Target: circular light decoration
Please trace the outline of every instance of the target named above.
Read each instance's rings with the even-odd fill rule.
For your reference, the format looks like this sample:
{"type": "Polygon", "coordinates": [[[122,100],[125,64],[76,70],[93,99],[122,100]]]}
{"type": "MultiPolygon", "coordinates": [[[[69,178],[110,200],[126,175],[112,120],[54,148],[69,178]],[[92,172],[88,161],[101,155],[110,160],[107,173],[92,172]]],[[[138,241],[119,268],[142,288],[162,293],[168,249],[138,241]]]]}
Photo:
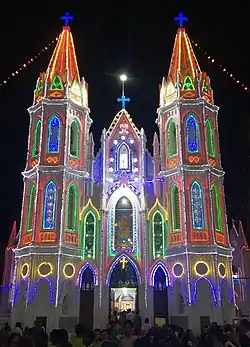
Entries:
{"type": "Polygon", "coordinates": [[[226,275],[226,268],[224,264],[223,263],[219,263],[218,266],[218,273],[220,277],[224,278],[226,275]]]}
{"type": "Polygon", "coordinates": [[[199,261],[195,264],[194,268],[195,274],[198,276],[207,276],[209,272],[210,271],[209,266],[205,261],[199,261]]]}
{"type": "Polygon", "coordinates": [[[68,263],[64,265],[63,269],[63,273],[66,278],[72,278],[74,276],[75,272],[75,268],[73,264],[69,263],[68,263]]]}
{"type": "Polygon", "coordinates": [[[178,278],[182,277],[185,271],[184,268],[183,264],[179,262],[178,262],[174,264],[172,268],[172,273],[174,276],[174,277],[178,278]]]}
{"type": "Polygon", "coordinates": [[[21,275],[24,280],[26,277],[28,277],[28,276],[30,272],[30,267],[28,263],[24,263],[21,268],[21,275]]]}
{"type": "Polygon", "coordinates": [[[53,269],[52,264],[48,262],[42,262],[38,267],[37,271],[39,275],[39,276],[43,277],[47,277],[48,276],[52,273],[53,269]]]}

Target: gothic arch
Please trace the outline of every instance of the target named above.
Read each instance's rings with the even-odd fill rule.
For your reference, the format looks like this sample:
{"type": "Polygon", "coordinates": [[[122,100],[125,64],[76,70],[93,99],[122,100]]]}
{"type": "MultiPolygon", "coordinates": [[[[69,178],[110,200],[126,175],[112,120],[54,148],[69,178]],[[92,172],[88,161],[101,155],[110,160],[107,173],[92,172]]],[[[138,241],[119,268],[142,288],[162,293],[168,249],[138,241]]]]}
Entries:
{"type": "Polygon", "coordinates": [[[50,153],[59,153],[60,149],[60,145],[61,127],[61,117],[57,114],[53,114],[49,117],[48,122],[48,133],[47,148],[47,152],[50,153]]]}
{"type": "Polygon", "coordinates": [[[222,234],[223,232],[222,212],[221,206],[222,207],[221,203],[221,199],[220,192],[218,186],[218,184],[214,181],[211,187],[212,208],[213,212],[214,227],[214,229],[222,234]]]}
{"type": "Polygon", "coordinates": [[[32,182],[29,188],[28,203],[28,204],[26,224],[26,233],[28,233],[32,231],[34,219],[34,215],[36,192],[36,185],[33,183],[32,182]]]}
{"type": "Polygon", "coordinates": [[[69,139],[70,137],[69,150],[69,154],[72,156],[79,158],[80,156],[80,152],[81,136],[80,138],[81,132],[81,125],[78,119],[76,118],[75,118],[71,121],[70,126],[70,134],[69,139]]]}
{"type": "MultiPolygon", "coordinates": [[[[201,289],[199,291],[198,288],[198,287],[200,284],[203,285],[203,291],[206,292],[204,284],[204,282],[208,282],[205,284],[208,285],[210,289],[210,291],[214,304],[218,305],[217,304],[217,296],[216,289],[213,283],[208,278],[204,277],[199,277],[194,283],[193,299],[193,303],[196,303],[197,297],[197,293],[199,292],[197,291],[202,292],[201,289]]],[[[203,292],[202,294],[202,295],[204,294],[203,292]]]]}
{"type": "Polygon", "coordinates": [[[34,129],[33,145],[32,148],[32,158],[34,158],[39,154],[40,146],[41,129],[42,123],[40,118],[38,118],[35,124],[34,129]]]}
{"type": "Polygon", "coordinates": [[[186,139],[187,145],[187,151],[190,153],[196,153],[200,151],[200,147],[199,130],[199,125],[197,116],[193,113],[188,113],[185,118],[186,139]]]}
{"type": "Polygon", "coordinates": [[[181,202],[180,195],[179,186],[177,183],[173,183],[170,190],[170,200],[171,216],[172,232],[180,231],[181,227],[181,211],[180,200],[181,202]]]}
{"type": "Polygon", "coordinates": [[[149,271],[150,277],[150,285],[153,286],[154,286],[155,282],[155,274],[158,269],[161,268],[165,275],[166,279],[166,286],[169,286],[170,284],[170,277],[169,272],[167,267],[164,263],[160,261],[156,261],[153,265],[149,271]]]}
{"type": "Polygon", "coordinates": [[[209,118],[207,118],[205,122],[206,136],[207,146],[208,154],[212,157],[216,157],[215,148],[215,137],[214,126],[212,120],[209,118]]]}
{"type": "Polygon", "coordinates": [[[204,194],[202,182],[199,179],[195,178],[191,181],[190,188],[190,197],[191,207],[192,227],[195,229],[204,229],[206,224],[205,215],[205,211],[204,206],[205,208],[204,199],[204,194]],[[198,209],[195,208],[195,206],[198,206],[198,209]]]}
{"type": "Polygon", "coordinates": [[[172,117],[168,122],[166,128],[166,137],[167,151],[168,157],[171,157],[177,155],[178,151],[177,138],[177,130],[175,122],[172,117]]]}
{"type": "Polygon", "coordinates": [[[38,292],[39,286],[42,282],[42,284],[46,283],[47,285],[48,297],[50,301],[50,304],[54,304],[54,295],[53,286],[51,280],[47,278],[40,278],[34,285],[32,293],[30,300],[31,304],[33,304],[35,300],[36,296],[38,292]]]}
{"type": "Polygon", "coordinates": [[[130,165],[131,159],[131,153],[130,149],[128,145],[124,140],[117,148],[116,163],[116,167],[117,171],[130,171],[131,163],[130,165]],[[123,157],[120,156],[124,155],[123,156],[123,157]]]}
{"type": "Polygon", "coordinates": [[[233,295],[233,290],[229,283],[227,278],[224,278],[220,280],[220,294],[221,304],[224,304],[226,307],[226,305],[234,302],[233,295]]]}
{"type": "Polygon", "coordinates": [[[68,187],[67,202],[67,209],[66,222],[66,226],[67,230],[75,232],[78,232],[79,214],[79,189],[76,183],[75,182],[71,182],[68,187]]]}
{"type": "Polygon", "coordinates": [[[50,180],[45,183],[44,188],[43,210],[43,220],[42,225],[43,229],[52,229],[52,231],[55,227],[56,221],[56,213],[57,193],[57,185],[55,181],[51,180],[50,180]]]}
{"type": "Polygon", "coordinates": [[[130,263],[135,271],[137,279],[138,284],[141,284],[141,276],[138,264],[134,261],[131,257],[124,253],[117,256],[111,264],[107,273],[106,282],[107,285],[111,284],[110,283],[110,281],[113,271],[117,265],[123,257],[130,263]]]}
{"type": "Polygon", "coordinates": [[[84,272],[88,267],[91,271],[93,275],[94,283],[94,285],[98,285],[98,275],[97,268],[92,264],[88,262],[81,267],[78,273],[77,280],[77,284],[80,288],[81,284],[81,279],[84,272]]]}
{"type": "Polygon", "coordinates": [[[65,279],[62,283],[60,292],[59,297],[59,301],[58,299],[59,304],[62,304],[64,298],[67,293],[76,304],[77,302],[78,294],[77,287],[75,284],[73,279],[65,279]]]}
{"type": "Polygon", "coordinates": [[[188,290],[186,282],[182,279],[181,278],[177,278],[173,281],[172,286],[172,297],[174,297],[177,292],[181,294],[183,296],[185,303],[189,303],[189,299],[188,290]]]}

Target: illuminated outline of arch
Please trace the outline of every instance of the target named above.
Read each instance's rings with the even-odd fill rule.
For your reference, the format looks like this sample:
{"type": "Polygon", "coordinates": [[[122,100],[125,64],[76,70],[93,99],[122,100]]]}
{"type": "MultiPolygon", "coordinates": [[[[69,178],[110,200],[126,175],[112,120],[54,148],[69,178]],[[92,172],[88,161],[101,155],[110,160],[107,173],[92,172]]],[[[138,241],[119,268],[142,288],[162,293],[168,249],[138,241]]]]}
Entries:
{"type": "Polygon", "coordinates": [[[48,121],[48,132],[47,151],[49,153],[59,153],[60,149],[60,143],[61,125],[61,120],[58,114],[55,114],[51,115],[48,121]],[[57,128],[57,139],[54,143],[52,127],[53,128],[57,128]],[[51,123],[56,122],[53,124],[51,123]]]}
{"type": "Polygon", "coordinates": [[[39,154],[40,140],[41,130],[41,126],[42,124],[41,119],[38,119],[35,126],[34,133],[33,141],[32,152],[32,158],[34,158],[39,154]]]}
{"type": "Polygon", "coordinates": [[[64,297],[63,293],[64,295],[64,287],[66,283],[72,283],[73,287],[74,296],[73,300],[77,305],[78,299],[77,301],[78,295],[78,293],[77,288],[74,283],[74,281],[71,277],[69,280],[69,278],[64,280],[61,286],[61,291],[60,291],[58,303],[62,304],[62,302],[64,297]]]}
{"type": "Polygon", "coordinates": [[[216,292],[215,286],[213,284],[207,277],[201,276],[203,277],[198,278],[194,283],[193,301],[193,303],[196,303],[196,299],[198,290],[197,291],[198,283],[199,281],[204,280],[208,282],[211,290],[212,296],[216,307],[217,305],[218,307],[218,304],[216,292]]]}
{"type": "Polygon", "coordinates": [[[44,194],[44,198],[43,205],[44,203],[43,212],[43,229],[54,229],[55,227],[55,214],[56,210],[57,192],[57,187],[56,183],[52,180],[51,180],[46,183],[45,193],[44,194]],[[47,224],[46,217],[47,213],[48,195],[48,188],[51,184],[52,185],[54,190],[53,212],[52,222],[48,225],[47,224]]]}
{"type": "Polygon", "coordinates": [[[97,222],[95,214],[91,210],[87,212],[84,218],[83,227],[84,225],[83,238],[83,243],[82,241],[83,249],[83,256],[84,260],[86,256],[85,253],[85,247],[86,229],[86,223],[87,217],[91,214],[93,216],[94,222],[94,229],[93,246],[93,255],[92,259],[95,259],[96,251],[95,249],[96,245],[96,240],[97,226],[97,222]]]}
{"type": "Polygon", "coordinates": [[[219,231],[221,233],[223,232],[222,221],[221,208],[221,204],[219,191],[218,186],[216,182],[215,181],[212,185],[211,189],[212,201],[212,207],[216,209],[217,210],[212,212],[214,212],[214,217],[215,221],[214,226],[215,226],[215,230],[219,231]],[[213,201],[214,200],[216,201],[213,201]]]}
{"type": "Polygon", "coordinates": [[[77,118],[75,118],[71,121],[70,126],[70,131],[69,142],[70,140],[69,147],[69,155],[74,157],[79,158],[80,156],[80,141],[81,129],[81,125],[77,118]],[[75,133],[73,134],[73,132],[72,128],[75,123],[75,133]],[[71,148],[75,145],[76,148],[71,148]],[[74,149],[76,153],[71,152],[73,151],[74,149]],[[74,139],[74,136],[76,136],[76,139],[74,139]],[[73,136],[73,140],[72,138],[72,134],[73,136]],[[76,140],[76,143],[73,143],[75,142],[76,140]],[[74,141],[72,142],[70,141],[74,141]]]}
{"type": "Polygon", "coordinates": [[[226,282],[229,296],[230,300],[230,301],[233,305],[235,303],[234,300],[233,290],[232,286],[230,286],[227,282],[227,278],[225,277],[221,279],[219,284],[220,292],[220,300],[222,303],[222,296],[223,290],[222,286],[224,282],[226,282]]]}
{"type": "Polygon", "coordinates": [[[216,156],[215,151],[214,134],[214,127],[212,122],[211,119],[207,118],[205,122],[206,130],[207,134],[207,145],[208,153],[210,156],[215,158],[216,156]]]}
{"type": "Polygon", "coordinates": [[[165,275],[166,281],[166,286],[168,287],[170,284],[170,279],[169,272],[166,265],[160,261],[156,262],[150,272],[150,283],[154,288],[155,282],[155,274],[159,267],[162,269],[165,275]]]}
{"type": "Polygon", "coordinates": [[[155,224],[154,219],[157,214],[159,214],[161,219],[162,225],[161,227],[162,231],[162,257],[163,257],[165,253],[166,235],[165,236],[166,230],[165,221],[163,216],[160,210],[156,210],[153,215],[152,220],[152,226],[153,250],[153,255],[154,259],[157,259],[156,255],[155,246],[155,224]]]}
{"type": "Polygon", "coordinates": [[[180,203],[179,186],[175,183],[174,182],[171,188],[170,198],[171,204],[170,203],[171,211],[171,216],[172,232],[179,232],[181,228],[180,203]],[[176,198],[175,200],[176,195],[177,194],[179,202],[179,210],[180,211],[176,211],[176,198]],[[179,222],[178,228],[176,228],[177,223],[176,219],[176,215],[178,218],[179,219],[178,224],[179,222]],[[174,191],[174,190],[178,192],[176,193],[174,191]],[[175,193],[175,197],[173,194],[175,193]],[[178,216],[177,216],[177,212],[178,212],[178,216]]]}
{"type": "Polygon", "coordinates": [[[52,81],[50,88],[50,90],[63,90],[63,83],[61,77],[59,75],[55,75],[52,81]],[[59,84],[59,88],[56,84],[56,79],[58,79],[58,82],[57,83],[59,84]]]}
{"type": "Polygon", "coordinates": [[[130,149],[127,143],[126,142],[123,142],[118,146],[117,150],[116,163],[117,171],[130,171],[130,167],[131,167],[130,163],[131,157],[130,149]],[[126,148],[127,154],[128,156],[127,161],[127,167],[125,168],[120,168],[120,152],[122,148],[126,148]]]}
{"type": "Polygon", "coordinates": [[[32,183],[29,189],[28,207],[27,219],[26,224],[26,233],[28,233],[32,231],[33,225],[33,221],[34,221],[33,217],[35,204],[36,186],[34,183],[32,183]]]}
{"type": "Polygon", "coordinates": [[[195,153],[199,152],[199,130],[197,122],[197,117],[193,114],[189,114],[186,119],[185,123],[186,133],[187,149],[189,153],[195,153]],[[194,139],[192,142],[190,139],[190,135],[189,128],[192,127],[194,132],[194,139]]]}
{"type": "Polygon", "coordinates": [[[110,285],[111,277],[115,268],[122,258],[125,257],[126,259],[132,266],[136,274],[138,284],[141,284],[141,276],[137,265],[132,258],[131,258],[126,254],[120,254],[111,264],[108,271],[106,279],[106,284],[109,285],[110,285]]]}
{"type": "Polygon", "coordinates": [[[80,288],[81,284],[81,282],[82,276],[85,270],[88,268],[90,269],[93,275],[93,279],[95,287],[97,284],[98,286],[98,276],[97,271],[94,267],[93,265],[88,262],[84,264],[80,269],[78,273],[77,280],[77,284],[80,288]]]}
{"type": "MultiPolygon", "coordinates": [[[[189,303],[189,299],[188,290],[186,283],[183,279],[179,278],[176,278],[172,284],[171,287],[172,287],[171,294],[171,300],[172,302],[172,298],[174,294],[174,286],[176,282],[180,283],[184,296],[185,302],[186,303],[188,304],[189,303]]],[[[182,294],[181,292],[180,294],[182,294]]]]}
{"type": "MultiPolygon", "coordinates": [[[[79,191],[77,186],[75,182],[71,182],[68,187],[67,206],[66,226],[67,230],[68,230],[72,232],[77,232],[78,230],[78,224],[77,226],[79,212],[78,209],[78,205],[79,191]],[[73,228],[69,228],[69,202],[70,194],[73,189],[73,206],[74,210],[72,214],[72,211],[71,211],[73,218],[72,224],[73,228]]],[[[72,206],[71,207],[72,209],[72,206]]]]}
{"type": "Polygon", "coordinates": [[[191,208],[192,216],[192,225],[194,229],[201,229],[205,228],[205,222],[204,203],[204,197],[203,190],[201,182],[197,179],[194,179],[191,184],[190,189],[191,208]],[[193,190],[195,185],[196,185],[198,189],[199,201],[199,207],[201,218],[201,220],[200,225],[196,225],[195,221],[194,212],[194,197],[193,190]]]}
{"type": "Polygon", "coordinates": [[[172,157],[176,155],[177,155],[178,151],[177,140],[176,125],[173,119],[171,118],[168,123],[167,126],[167,132],[166,136],[167,148],[168,157],[172,157]],[[173,130],[173,135],[172,133],[173,130]]]}
{"type": "MultiPolygon", "coordinates": [[[[28,278],[24,278],[26,279],[21,279],[18,284],[16,284],[14,293],[13,298],[13,304],[15,305],[17,302],[18,296],[20,292],[20,287],[23,282],[25,285],[25,301],[27,304],[28,300],[28,278]]],[[[1,290],[3,287],[7,287],[5,286],[1,286],[1,290]]]]}
{"type": "Polygon", "coordinates": [[[117,203],[120,198],[124,196],[129,199],[132,205],[133,209],[133,231],[134,239],[133,237],[134,242],[133,243],[134,246],[132,251],[138,253],[138,243],[137,245],[138,239],[138,212],[137,214],[138,208],[138,200],[137,196],[133,193],[131,189],[126,186],[124,187],[119,187],[112,195],[108,203],[109,209],[109,233],[110,231],[109,238],[109,256],[113,256],[117,254],[117,252],[114,248],[114,239],[115,235],[114,230],[115,212],[115,208],[117,203]]]}
{"type": "Polygon", "coordinates": [[[53,286],[51,280],[47,278],[43,277],[44,278],[40,278],[35,284],[33,288],[32,294],[31,296],[30,303],[33,304],[34,302],[37,291],[38,286],[41,281],[47,281],[49,284],[49,289],[50,303],[53,304],[54,304],[53,290],[53,286]]]}

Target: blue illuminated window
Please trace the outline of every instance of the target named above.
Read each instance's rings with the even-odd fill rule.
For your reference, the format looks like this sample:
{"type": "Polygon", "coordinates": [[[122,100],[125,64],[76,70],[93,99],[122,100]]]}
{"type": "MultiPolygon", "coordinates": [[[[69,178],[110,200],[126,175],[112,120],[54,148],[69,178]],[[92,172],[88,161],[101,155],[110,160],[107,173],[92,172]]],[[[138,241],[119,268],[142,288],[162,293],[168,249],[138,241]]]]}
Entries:
{"type": "Polygon", "coordinates": [[[195,153],[199,152],[199,138],[197,121],[195,116],[191,115],[189,115],[186,120],[186,132],[187,144],[188,152],[191,153],[195,153]]]}
{"type": "Polygon", "coordinates": [[[192,220],[192,224],[194,229],[201,229],[205,227],[204,212],[203,194],[203,190],[200,183],[196,180],[192,183],[190,191],[191,197],[192,220]]]}
{"type": "Polygon", "coordinates": [[[130,151],[128,145],[124,143],[122,143],[119,148],[118,151],[117,160],[117,164],[118,170],[129,170],[130,168],[130,151]]]}
{"type": "Polygon", "coordinates": [[[43,224],[43,229],[54,229],[55,227],[55,219],[56,215],[55,213],[56,209],[57,189],[56,183],[53,181],[49,181],[46,185],[45,189],[44,200],[43,224]]]}
{"type": "Polygon", "coordinates": [[[60,122],[61,124],[60,118],[56,115],[54,115],[50,117],[48,127],[48,149],[47,147],[48,153],[58,153],[60,149],[60,122]]]}

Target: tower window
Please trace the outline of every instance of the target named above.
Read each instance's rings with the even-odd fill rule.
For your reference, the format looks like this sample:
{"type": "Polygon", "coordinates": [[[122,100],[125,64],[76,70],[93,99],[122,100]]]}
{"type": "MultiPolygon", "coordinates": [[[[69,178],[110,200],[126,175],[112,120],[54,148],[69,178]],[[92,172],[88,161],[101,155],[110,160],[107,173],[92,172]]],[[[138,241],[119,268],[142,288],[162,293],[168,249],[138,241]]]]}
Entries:
{"type": "Polygon", "coordinates": [[[153,256],[155,259],[158,258],[163,258],[164,252],[164,235],[165,231],[164,224],[164,219],[162,215],[159,211],[156,211],[153,217],[152,224],[153,222],[153,256]]]}
{"type": "Polygon", "coordinates": [[[199,229],[204,228],[205,223],[204,218],[204,210],[203,191],[201,185],[198,181],[195,180],[192,184],[190,189],[191,199],[192,220],[192,224],[194,229],[199,229]]]}
{"type": "Polygon", "coordinates": [[[168,124],[167,127],[167,143],[168,153],[168,157],[171,157],[177,155],[177,146],[176,131],[176,127],[175,123],[173,119],[171,119],[168,124]]]}
{"type": "Polygon", "coordinates": [[[34,216],[35,198],[36,192],[36,188],[34,184],[33,183],[30,187],[29,191],[28,204],[28,208],[26,230],[27,233],[31,232],[33,227],[34,216]]]}
{"type": "Polygon", "coordinates": [[[78,220],[78,192],[77,188],[75,184],[71,184],[68,191],[67,213],[67,220],[66,227],[67,225],[67,230],[75,232],[77,232],[78,220]]]}
{"type": "Polygon", "coordinates": [[[214,128],[211,120],[209,119],[207,119],[205,124],[206,128],[207,146],[209,156],[214,157],[215,157],[215,153],[214,136],[214,128]]]}
{"type": "Polygon", "coordinates": [[[95,257],[95,248],[96,228],[96,218],[92,211],[89,211],[86,215],[84,220],[84,224],[83,243],[83,254],[85,259],[94,259],[95,257]]]}
{"type": "Polygon", "coordinates": [[[186,120],[186,135],[188,152],[190,153],[194,153],[199,152],[199,140],[198,129],[197,120],[195,116],[191,115],[189,115],[186,120]]]}
{"type": "Polygon", "coordinates": [[[43,229],[55,229],[56,213],[55,215],[56,209],[57,189],[56,183],[53,181],[49,181],[46,185],[45,189],[44,200],[43,224],[43,229]]]}
{"type": "Polygon", "coordinates": [[[70,155],[75,157],[79,158],[80,148],[80,125],[78,121],[77,120],[73,120],[70,127],[70,155]]]}
{"type": "Polygon", "coordinates": [[[114,249],[118,251],[121,250],[132,251],[134,248],[133,225],[133,207],[131,202],[126,196],[122,196],[117,202],[115,208],[115,219],[114,223],[115,227],[114,249]]]}
{"type": "Polygon", "coordinates": [[[60,147],[60,126],[61,122],[58,116],[56,115],[52,115],[49,120],[48,133],[48,153],[59,153],[60,147]]]}
{"type": "Polygon", "coordinates": [[[173,232],[180,231],[180,225],[181,227],[180,220],[180,206],[179,191],[178,187],[175,183],[172,187],[171,192],[171,207],[172,225],[172,230],[173,232]]]}
{"type": "Polygon", "coordinates": [[[130,168],[130,152],[128,146],[124,143],[119,147],[118,152],[118,169],[121,170],[129,170],[130,168]]]}
{"type": "Polygon", "coordinates": [[[37,120],[34,131],[34,137],[32,151],[32,158],[35,158],[39,153],[40,142],[41,126],[42,123],[40,119],[38,120],[37,120]]]}
{"type": "Polygon", "coordinates": [[[212,196],[212,206],[214,222],[215,230],[221,232],[221,234],[223,230],[222,225],[221,205],[220,200],[220,196],[217,184],[215,182],[212,186],[211,194],[212,196]]]}

